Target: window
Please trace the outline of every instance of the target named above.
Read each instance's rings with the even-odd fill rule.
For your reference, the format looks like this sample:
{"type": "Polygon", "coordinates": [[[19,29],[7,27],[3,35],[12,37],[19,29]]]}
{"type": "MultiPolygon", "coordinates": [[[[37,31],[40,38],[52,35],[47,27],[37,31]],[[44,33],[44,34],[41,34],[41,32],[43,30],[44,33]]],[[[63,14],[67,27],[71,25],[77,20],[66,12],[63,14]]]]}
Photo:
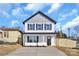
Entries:
{"type": "Polygon", "coordinates": [[[5,31],[4,33],[4,37],[7,37],[7,39],[9,34],[8,31],[5,31]]]}
{"type": "Polygon", "coordinates": [[[36,30],[43,30],[43,24],[36,24],[36,30]]]}
{"type": "Polygon", "coordinates": [[[52,24],[45,24],[45,30],[52,30],[52,24]]]}
{"type": "Polygon", "coordinates": [[[4,32],[4,37],[6,37],[6,32],[4,32]]]}
{"type": "Polygon", "coordinates": [[[0,33],[0,38],[4,37],[3,36],[3,33],[1,31],[0,33]]]}
{"type": "Polygon", "coordinates": [[[28,24],[28,30],[35,30],[35,24],[28,24]]]}
{"type": "Polygon", "coordinates": [[[38,42],[39,40],[38,41],[39,37],[37,36],[27,36],[27,42],[34,43],[38,42]]]}

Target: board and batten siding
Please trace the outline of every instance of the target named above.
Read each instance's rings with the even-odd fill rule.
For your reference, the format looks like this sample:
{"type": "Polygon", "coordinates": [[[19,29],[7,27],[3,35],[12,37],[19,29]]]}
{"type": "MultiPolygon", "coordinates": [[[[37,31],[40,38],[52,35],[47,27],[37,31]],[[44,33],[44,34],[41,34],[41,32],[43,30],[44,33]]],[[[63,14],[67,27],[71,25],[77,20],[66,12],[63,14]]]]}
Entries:
{"type": "Polygon", "coordinates": [[[53,23],[45,17],[43,15],[39,14],[35,15],[37,16],[32,17],[29,21],[25,22],[25,32],[51,32],[55,32],[55,24],[53,23]],[[34,30],[30,30],[28,31],[28,26],[27,28],[28,24],[52,24],[52,30],[40,30],[36,31],[34,30]]]}

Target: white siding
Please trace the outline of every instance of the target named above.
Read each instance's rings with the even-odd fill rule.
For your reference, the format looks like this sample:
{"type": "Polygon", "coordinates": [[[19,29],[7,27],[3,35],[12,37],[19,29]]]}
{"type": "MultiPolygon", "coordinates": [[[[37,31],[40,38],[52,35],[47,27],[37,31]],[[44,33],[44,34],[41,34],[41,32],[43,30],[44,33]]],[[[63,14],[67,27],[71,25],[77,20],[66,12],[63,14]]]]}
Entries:
{"type": "MultiPolygon", "coordinates": [[[[41,33],[39,32],[51,33],[55,32],[55,28],[54,30],[55,26],[55,24],[54,23],[49,20],[51,19],[47,20],[49,19],[40,14],[38,14],[36,15],[30,19],[26,22],[25,23],[25,33],[29,33],[27,32],[32,33],[41,33]],[[28,30],[27,24],[28,25],[29,24],[52,24],[52,30],[28,30]]],[[[55,46],[56,42],[55,41],[55,34],[23,34],[23,45],[26,46],[37,46],[37,43],[28,43],[27,40],[27,36],[39,36],[39,40],[40,40],[38,43],[39,46],[47,46],[47,36],[51,36],[51,46],[55,46]]],[[[35,29],[36,29],[36,28],[35,27],[35,29]]]]}
{"type": "Polygon", "coordinates": [[[37,43],[28,43],[27,40],[27,36],[39,36],[39,39],[38,46],[47,46],[47,36],[51,36],[51,46],[55,46],[56,45],[55,36],[54,34],[24,34],[23,37],[23,42],[24,44],[22,45],[27,46],[37,46],[37,43]]]}
{"type": "Polygon", "coordinates": [[[55,35],[51,37],[51,46],[56,46],[56,42],[55,35]]]}
{"type": "Polygon", "coordinates": [[[54,30],[55,24],[50,21],[46,18],[40,14],[38,14],[32,18],[25,23],[25,32],[55,32],[55,28],[54,30]],[[30,30],[28,31],[27,27],[28,29],[27,24],[52,24],[52,30],[37,30],[39,31],[34,30],[30,30]]]}

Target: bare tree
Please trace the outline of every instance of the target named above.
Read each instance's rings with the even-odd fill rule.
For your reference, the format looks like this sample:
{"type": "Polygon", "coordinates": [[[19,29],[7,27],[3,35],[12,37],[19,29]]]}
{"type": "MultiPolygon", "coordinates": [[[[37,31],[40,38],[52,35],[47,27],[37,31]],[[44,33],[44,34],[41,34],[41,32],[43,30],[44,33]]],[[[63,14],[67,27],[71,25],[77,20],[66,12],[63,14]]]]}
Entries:
{"type": "Polygon", "coordinates": [[[79,25],[77,26],[74,27],[74,28],[77,39],[77,42],[79,42],[79,25]]]}
{"type": "Polygon", "coordinates": [[[68,33],[70,39],[71,34],[70,36],[70,28],[68,28],[68,33]]]}

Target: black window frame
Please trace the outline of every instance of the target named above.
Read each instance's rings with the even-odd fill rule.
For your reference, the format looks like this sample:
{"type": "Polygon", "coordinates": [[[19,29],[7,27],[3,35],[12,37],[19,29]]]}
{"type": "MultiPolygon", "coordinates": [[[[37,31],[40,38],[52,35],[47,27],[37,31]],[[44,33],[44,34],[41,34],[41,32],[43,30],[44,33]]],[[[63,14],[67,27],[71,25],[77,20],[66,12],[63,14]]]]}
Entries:
{"type": "Polygon", "coordinates": [[[36,30],[43,30],[43,24],[36,24],[36,30]]]}
{"type": "Polygon", "coordinates": [[[35,30],[35,24],[28,24],[28,30],[35,30]]]}
{"type": "Polygon", "coordinates": [[[33,40],[35,41],[29,40],[29,37],[31,36],[27,36],[27,42],[30,43],[38,43],[39,41],[39,36],[36,36],[37,39],[35,40],[37,41],[33,40]]]}
{"type": "Polygon", "coordinates": [[[52,30],[52,24],[44,24],[44,29],[47,30],[52,30]]]}

